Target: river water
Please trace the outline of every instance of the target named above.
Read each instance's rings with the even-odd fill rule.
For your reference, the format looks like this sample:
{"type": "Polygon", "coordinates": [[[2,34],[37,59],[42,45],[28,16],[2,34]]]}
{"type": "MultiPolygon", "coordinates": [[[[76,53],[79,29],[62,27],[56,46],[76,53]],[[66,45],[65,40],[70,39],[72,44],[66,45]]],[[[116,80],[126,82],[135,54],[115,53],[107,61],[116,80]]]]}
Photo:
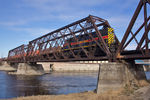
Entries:
{"type": "Polygon", "coordinates": [[[98,73],[95,72],[89,73],[82,72],[78,73],[55,73],[47,74],[40,76],[28,76],[14,75],[10,75],[3,71],[0,71],[0,99],[17,97],[22,96],[38,95],[49,94],[56,94],[54,95],[61,94],[66,94],[71,93],[82,92],[96,89],[97,79],[98,73]]]}
{"type": "MultiPolygon", "coordinates": [[[[40,76],[29,76],[13,75],[9,75],[5,72],[4,71],[0,71],[0,99],[8,98],[12,98],[22,96],[39,95],[56,94],[54,95],[60,94],[64,94],[81,92],[88,91],[96,89],[98,73],[94,72],[88,73],[83,72],[77,73],[55,73],[47,74],[40,76]]],[[[150,72],[146,72],[147,78],[150,79],[150,72]]]]}

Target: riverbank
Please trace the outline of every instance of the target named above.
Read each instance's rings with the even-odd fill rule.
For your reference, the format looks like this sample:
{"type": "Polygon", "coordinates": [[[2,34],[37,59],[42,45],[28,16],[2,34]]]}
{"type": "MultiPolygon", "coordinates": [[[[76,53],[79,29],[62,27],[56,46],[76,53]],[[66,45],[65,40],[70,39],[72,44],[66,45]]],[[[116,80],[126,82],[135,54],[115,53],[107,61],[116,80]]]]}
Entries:
{"type": "MultiPolygon", "coordinates": [[[[93,92],[76,93],[65,95],[43,95],[35,96],[21,97],[10,99],[12,100],[150,100],[150,85],[148,86],[146,86],[138,89],[133,92],[134,91],[130,92],[132,91],[122,90],[113,92],[109,92],[102,94],[97,94],[93,92]]],[[[9,99],[5,99],[8,100],[9,100],[9,99]]]]}

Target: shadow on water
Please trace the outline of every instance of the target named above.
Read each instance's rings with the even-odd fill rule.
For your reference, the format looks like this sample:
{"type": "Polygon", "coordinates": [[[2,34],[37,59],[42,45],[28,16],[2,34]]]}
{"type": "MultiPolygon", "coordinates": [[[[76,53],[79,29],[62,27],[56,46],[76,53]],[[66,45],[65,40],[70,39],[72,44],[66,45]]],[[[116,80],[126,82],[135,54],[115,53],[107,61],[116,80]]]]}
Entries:
{"type": "Polygon", "coordinates": [[[48,91],[41,86],[40,80],[38,80],[37,76],[32,76],[32,77],[30,76],[26,77],[28,76],[23,76],[17,75],[19,76],[13,75],[8,75],[8,74],[4,72],[0,72],[0,98],[8,98],[22,96],[27,96],[41,94],[48,94],[48,91]]]}
{"type": "Polygon", "coordinates": [[[71,93],[82,92],[90,90],[94,90],[96,88],[97,78],[97,73],[93,72],[94,73],[54,73],[48,74],[41,76],[31,76],[13,75],[8,75],[6,72],[0,71],[0,99],[17,97],[22,96],[38,95],[57,94],[66,94],[71,93]]]}

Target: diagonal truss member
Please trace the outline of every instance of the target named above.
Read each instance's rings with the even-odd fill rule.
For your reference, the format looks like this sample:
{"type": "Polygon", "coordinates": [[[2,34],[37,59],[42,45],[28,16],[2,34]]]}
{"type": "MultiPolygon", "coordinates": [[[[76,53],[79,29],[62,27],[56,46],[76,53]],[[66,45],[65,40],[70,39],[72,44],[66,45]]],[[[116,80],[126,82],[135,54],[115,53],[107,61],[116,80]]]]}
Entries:
{"type": "MultiPolygon", "coordinates": [[[[128,27],[122,40],[117,51],[116,56],[119,59],[130,59],[128,58],[135,59],[150,59],[150,47],[148,46],[150,46],[149,42],[150,43],[149,37],[150,33],[149,35],[150,25],[150,16],[148,12],[148,11],[147,7],[148,8],[150,4],[150,0],[140,0],[140,1],[131,20],[128,27]],[[133,31],[134,29],[133,28],[134,26],[137,27],[136,24],[135,23],[138,17],[139,15],[140,17],[140,12],[142,13],[144,13],[144,22],[142,24],[138,29],[136,27],[136,31],[134,33],[133,31]],[[134,40],[136,44],[136,47],[135,48],[131,50],[127,50],[127,47],[131,44],[133,43],[134,40]],[[141,10],[143,7],[143,12],[141,10]],[[137,36],[140,35],[139,37],[137,36]],[[145,31],[142,31],[143,30],[145,31]]],[[[141,18],[140,20],[142,20],[141,18]]]]}
{"type": "MultiPolygon", "coordinates": [[[[47,34],[31,41],[29,43],[27,46],[22,46],[9,51],[8,61],[29,62],[33,62],[44,61],[42,62],[49,61],[69,61],[88,60],[107,60],[112,61],[114,57],[115,53],[115,49],[112,52],[110,44],[109,46],[107,42],[108,35],[108,29],[110,29],[111,28],[108,22],[108,21],[98,17],[89,15],[89,16],[80,20],[63,27],[47,34]],[[20,57],[18,57],[14,58],[15,54],[20,57]],[[28,48],[21,49],[19,49],[23,47],[27,47],[28,48]],[[18,53],[14,53],[14,52],[18,52],[18,53]]],[[[114,36],[116,43],[117,45],[118,43],[118,39],[114,36]]]]}

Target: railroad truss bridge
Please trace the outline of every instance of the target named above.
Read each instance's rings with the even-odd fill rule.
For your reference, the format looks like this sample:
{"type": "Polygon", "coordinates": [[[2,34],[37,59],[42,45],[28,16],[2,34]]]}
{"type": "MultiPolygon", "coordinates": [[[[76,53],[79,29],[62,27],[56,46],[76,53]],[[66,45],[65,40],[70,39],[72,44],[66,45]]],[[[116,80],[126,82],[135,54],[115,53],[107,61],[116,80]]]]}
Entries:
{"type": "MultiPolygon", "coordinates": [[[[150,0],[140,0],[138,5],[129,24],[121,42],[120,43],[115,33],[113,28],[112,28],[107,20],[94,16],[90,15],[87,17],[72,23],[68,25],[42,36],[31,41],[26,45],[22,45],[13,49],[9,51],[7,59],[0,59],[0,61],[7,61],[7,63],[19,63],[21,64],[17,66],[22,67],[29,66],[30,63],[43,62],[65,62],[85,60],[86,61],[94,61],[107,60],[110,62],[107,64],[100,64],[97,91],[97,93],[107,91],[105,90],[117,89],[124,86],[134,80],[139,80],[133,82],[140,82],[138,81],[145,79],[145,75],[144,70],[142,70],[143,67],[135,64],[134,60],[139,59],[150,59],[150,36],[149,32],[150,28],[150,12],[148,8],[150,4],[150,0]],[[142,19],[140,14],[144,14],[142,19]],[[136,24],[137,22],[141,22],[141,24],[136,24]]],[[[26,69],[28,68],[23,68],[26,69]]]]}
{"type": "Polygon", "coordinates": [[[107,20],[94,16],[90,15],[87,17],[72,23],[68,25],[42,36],[31,41],[26,45],[22,45],[13,49],[9,51],[7,61],[12,62],[37,62],[64,61],[70,61],[91,60],[102,60],[115,61],[119,59],[148,59],[150,58],[150,54],[149,43],[150,42],[149,38],[150,22],[149,24],[150,17],[147,12],[147,6],[149,6],[149,0],[140,0],[140,1],[125,33],[123,38],[121,42],[120,43],[114,32],[114,29],[112,28],[107,20]],[[144,18],[139,20],[143,20],[143,23],[140,24],[142,25],[137,27],[135,23],[139,15],[142,8],[144,13],[144,18]],[[133,49],[128,51],[128,47],[133,47],[133,49]],[[134,44],[134,48],[132,45],[130,44],[134,44]]]}

